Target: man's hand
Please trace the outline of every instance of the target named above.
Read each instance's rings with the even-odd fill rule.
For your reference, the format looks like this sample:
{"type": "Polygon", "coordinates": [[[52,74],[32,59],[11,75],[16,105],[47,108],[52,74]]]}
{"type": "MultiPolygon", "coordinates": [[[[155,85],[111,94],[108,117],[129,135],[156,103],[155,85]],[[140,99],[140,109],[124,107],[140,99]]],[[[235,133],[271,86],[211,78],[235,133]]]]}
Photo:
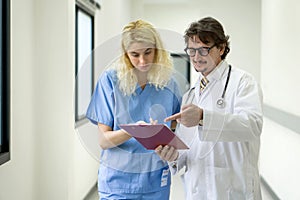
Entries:
{"type": "Polygon", "coordinates": [[[202,109],[197,106],[193,104],[190,104],[182,106],[181,111],[181,112],[168,117],[164,120],[166,122],[172,120],[176,120],[177,122],[182,124],[187,127],[197,126],[199,123],[200,119],[203,119],[203,109],[202,109]]]}
{"type": "Polygon", "coordinates": [[[162,160],[165,160],[170,162],[175,161],[178,157],[179,153],[178,152],[174,147],[170,146],[167,145],[163,147],[164,146],[160,145],[155,149],[155,152],[159,155],[162,160]]]}

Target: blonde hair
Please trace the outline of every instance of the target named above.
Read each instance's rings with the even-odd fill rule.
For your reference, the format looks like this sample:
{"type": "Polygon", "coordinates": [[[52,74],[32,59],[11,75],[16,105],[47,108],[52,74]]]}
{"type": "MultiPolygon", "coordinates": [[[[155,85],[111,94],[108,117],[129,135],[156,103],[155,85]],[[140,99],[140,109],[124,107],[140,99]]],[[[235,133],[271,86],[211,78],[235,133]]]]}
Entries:
{"type": "Polygon", "coordinates": [[[161,89],[165,87],[168,83],[172,75],[173,69],[172,61],[168,52],[164,48],[159,34],[151,24],[146,22],[142,20],[136,20],[138,21],[131,22],[123,28],[122,37],[122,54],[117,65],[117,75],[119,82],[119,87],[122,92],[126,95],[130,95],[135,93],[136,85],[138,81],[135,73],[134,72],[134,67],[131,63],[127,54],[127,51],[133,43],[141,43],[152,44],[155,48],[155,52],[154,61],[150,70],[147,75],[148,82],[153,85],[157,88],[161,89]]]}

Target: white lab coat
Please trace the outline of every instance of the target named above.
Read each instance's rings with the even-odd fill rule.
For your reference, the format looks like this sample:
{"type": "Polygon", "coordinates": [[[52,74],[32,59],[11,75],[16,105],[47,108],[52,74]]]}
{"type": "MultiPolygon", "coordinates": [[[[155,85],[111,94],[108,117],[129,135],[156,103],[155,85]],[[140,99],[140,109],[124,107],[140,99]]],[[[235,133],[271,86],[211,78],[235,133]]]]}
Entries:
{"type": "Polygon", "coordinates": [[[224,60],[216,69],[207,76],[210,82],[200,96],[199,93],[199,82],[201,75],[194,89],[184,95],[182,105],[192,103],[204,109],[204,113],[203,126],[192,127],[188,128],[179,124],[176,131],[179,136],[189,145],[190,149],[182,151],[175,165],[171,169],[174,174],[182,169],[184,173],[182,177],[185,186],[186,200],[239,200],[248,199],[260,200],[261,196],[259,180],[258,162],[260,143],[260,136],[262,128],[263,119],[262,108],[262,94],[260,88],[252,76],[238,69],[233,66],[225,96],[225,100],[226,104],[225,108],[218,108],[216,102],[221,96],[224,88],[229,68],[227,63],[224,60]]]}

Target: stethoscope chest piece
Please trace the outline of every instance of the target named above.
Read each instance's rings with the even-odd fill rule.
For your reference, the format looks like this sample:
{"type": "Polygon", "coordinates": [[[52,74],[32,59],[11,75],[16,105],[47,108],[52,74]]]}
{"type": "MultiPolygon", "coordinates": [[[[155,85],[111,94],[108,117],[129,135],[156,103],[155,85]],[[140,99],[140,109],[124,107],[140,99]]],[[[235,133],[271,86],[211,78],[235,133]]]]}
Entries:
{"type": "Polygon", "coordinates": [[[217,101],[217,107],[220,108],[224,108],[225,106],[225,102],[223,98],[219,98],[217,101]]]}
{"type": "Polygon", "coordinates": [[[226,91],[230,77],[231,71],[231,65],[229,65],[229,68],[226,81],[225,86],[223,90],[222,96],[218,99],[216,103],[218,108],[225,108],[225,101],[224,99],[226,91]]]}

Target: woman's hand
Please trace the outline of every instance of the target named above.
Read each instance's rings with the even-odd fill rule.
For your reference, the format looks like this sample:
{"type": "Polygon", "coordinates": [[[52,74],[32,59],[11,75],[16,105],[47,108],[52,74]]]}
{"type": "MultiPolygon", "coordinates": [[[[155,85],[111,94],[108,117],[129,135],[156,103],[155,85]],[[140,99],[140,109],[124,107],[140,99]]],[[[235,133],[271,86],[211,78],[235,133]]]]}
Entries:
{"type": "Polygon", "coordinates": [[[155,152],[159,155],[162,160],[165,160],[171,162],[177,160],[179,153],[173,146],[167,146],[169,145],[164,146],[160,145],[155,149],[155,152]]]}

